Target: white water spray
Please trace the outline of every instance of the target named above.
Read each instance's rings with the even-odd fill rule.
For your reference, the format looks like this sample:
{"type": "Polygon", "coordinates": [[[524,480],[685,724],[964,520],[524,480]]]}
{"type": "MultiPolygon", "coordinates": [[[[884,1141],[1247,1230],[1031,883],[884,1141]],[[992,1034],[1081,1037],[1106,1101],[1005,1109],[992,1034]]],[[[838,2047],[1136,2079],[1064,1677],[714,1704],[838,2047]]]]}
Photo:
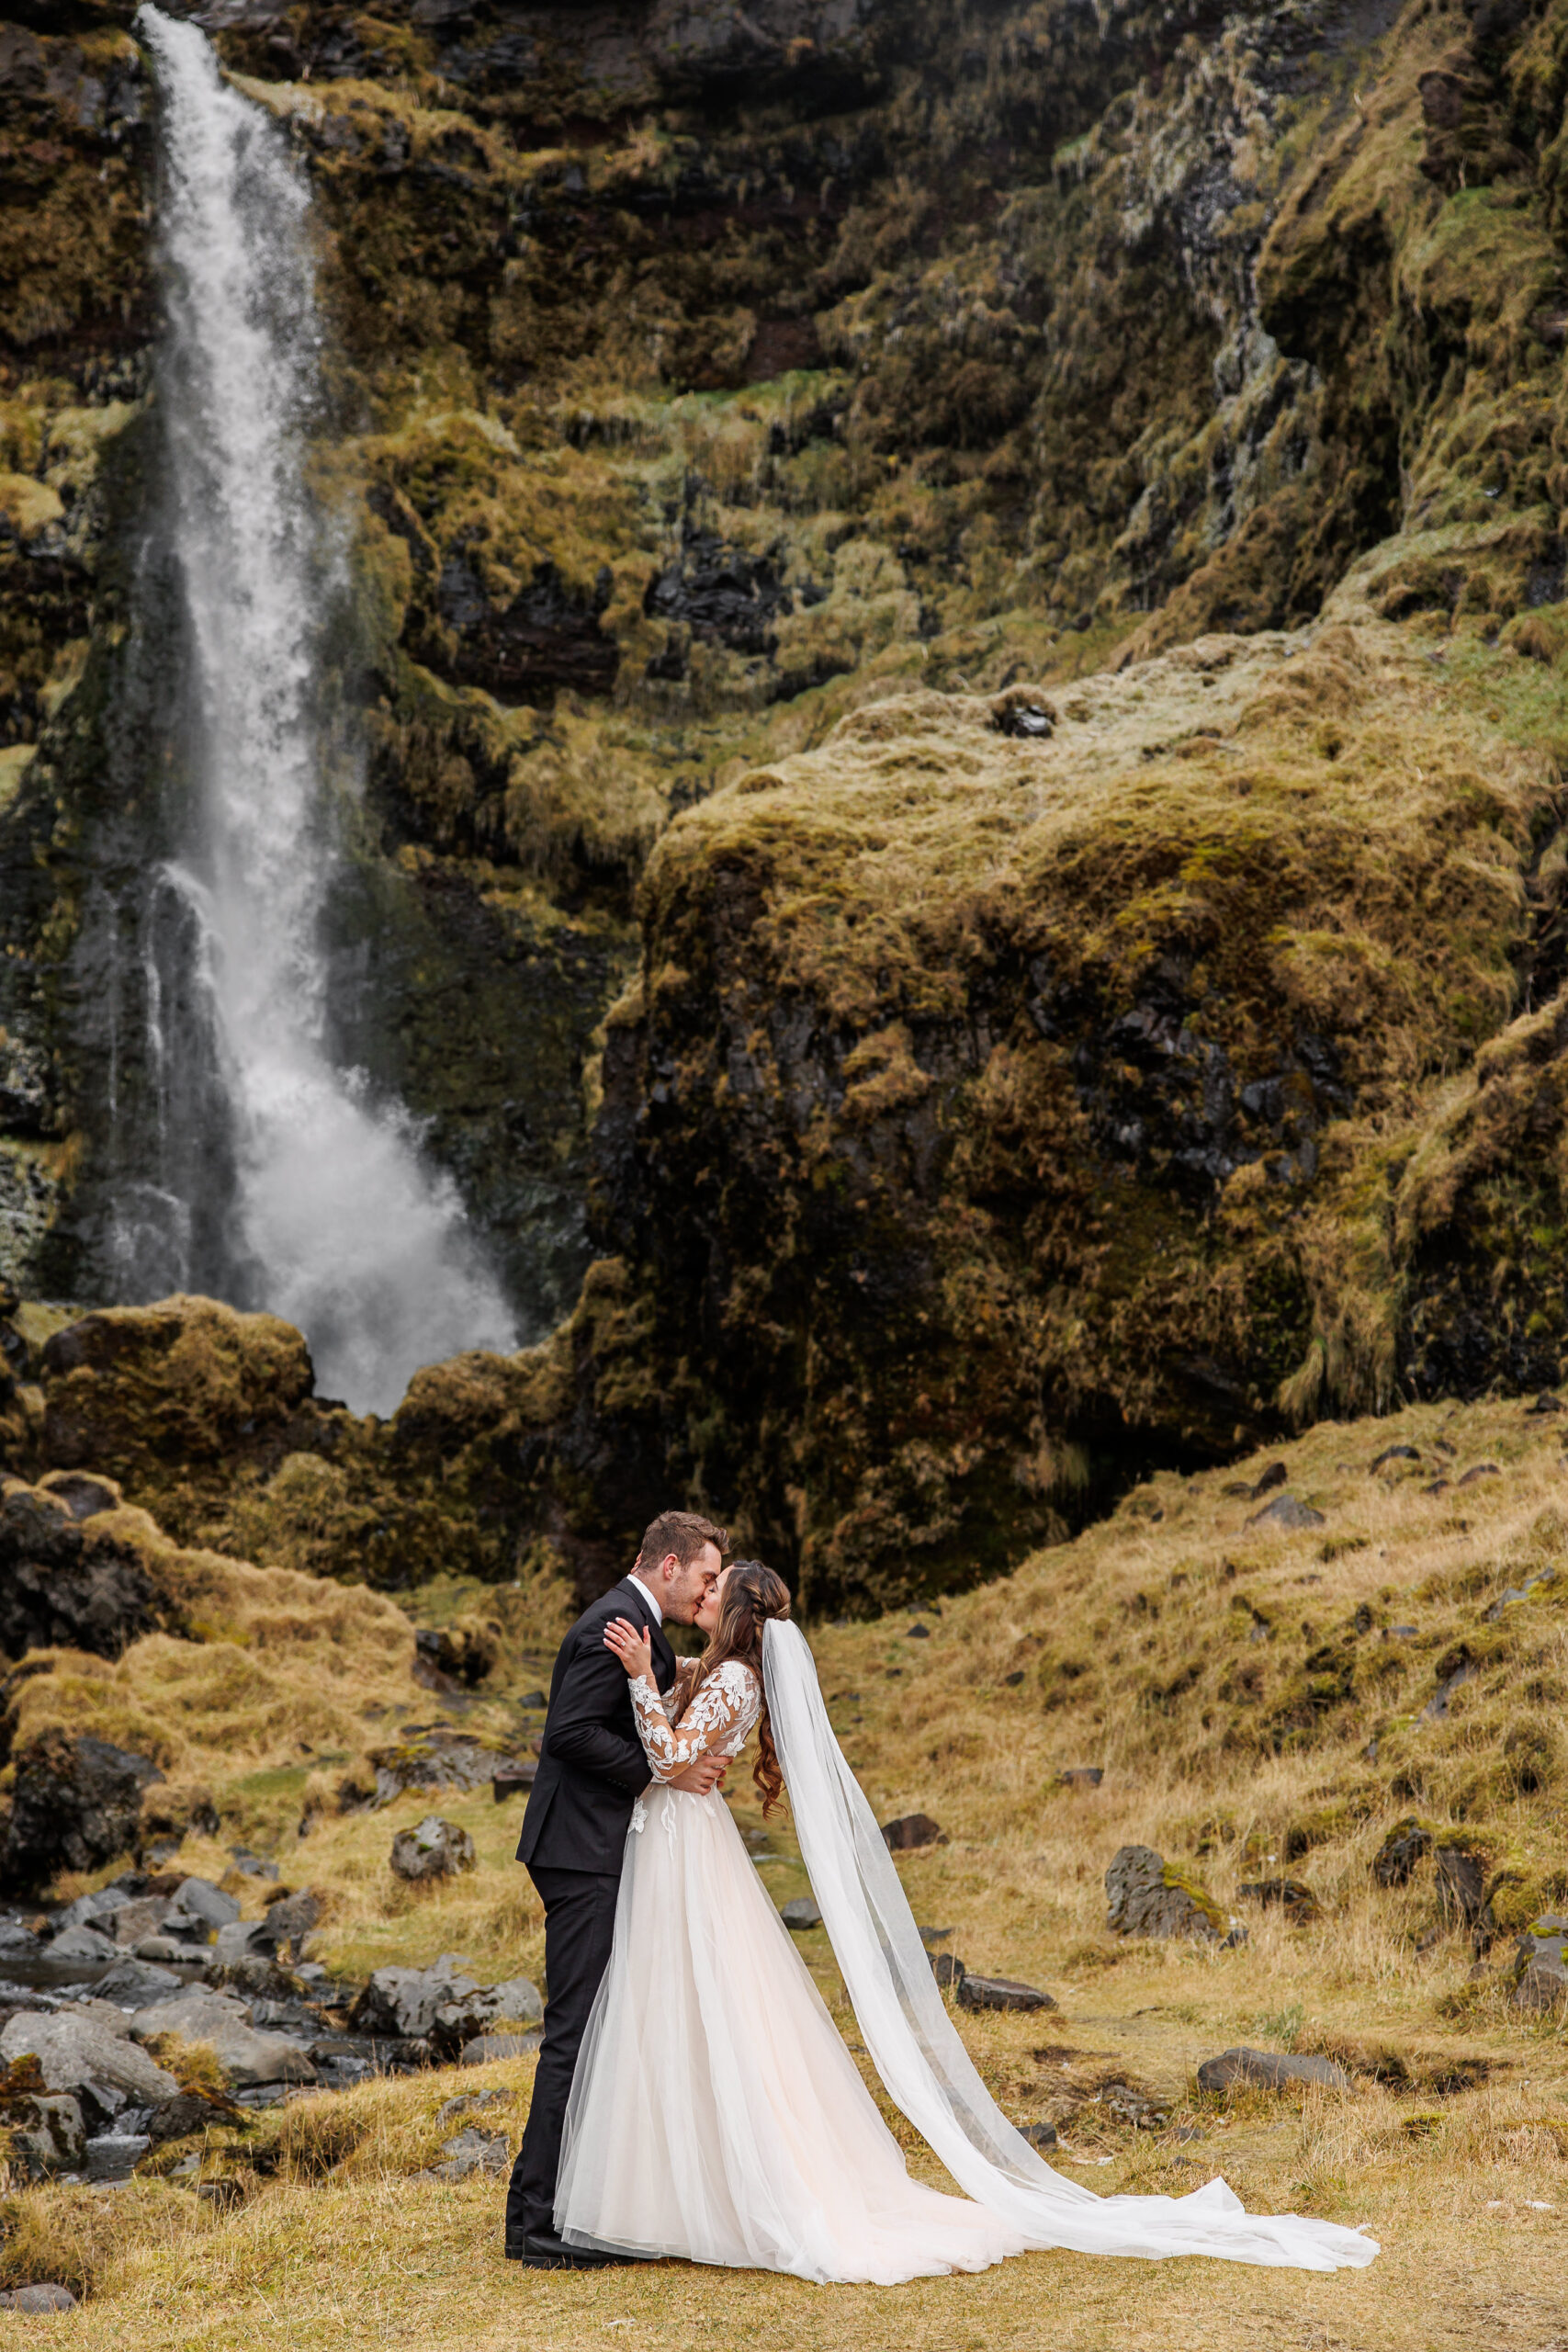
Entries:
{"type": "Polygon", "coordinates": [[[160,241],[168,320],[160,386],[175,505],[174,532],[192,650],[196,707],[190,715],[197,814],[186,860],[167,872],[199,929],[203,982],[236,1128],[239,1179],[237,1261],[253,1261],[261,1302],[306,1332],[322,1390],[364,1409],[390,1410],[417,1367],[471,1347],[513,1348],[513,1320],[468,1229],[455,1186],[423,1161],[408,1114],[371,1103],[363,1079],[333,1067],[325,1048],[326,971],[321,926],[335,858],[333,814],[315,705],[332,577],[331,535],[305,484],[308,436],[319,403],[321,335],[308,232],[309,191],[282,133],[263,109],[227,86],[203,34],[145,6],[136,21],[153,61],[164,106],[160,241]]]}

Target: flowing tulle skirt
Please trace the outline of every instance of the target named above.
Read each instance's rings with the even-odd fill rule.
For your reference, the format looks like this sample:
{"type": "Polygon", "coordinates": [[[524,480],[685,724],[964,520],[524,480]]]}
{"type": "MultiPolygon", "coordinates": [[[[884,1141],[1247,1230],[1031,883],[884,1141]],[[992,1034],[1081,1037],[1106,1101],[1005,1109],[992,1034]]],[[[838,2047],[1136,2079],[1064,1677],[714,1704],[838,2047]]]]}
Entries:
{"type": "Polygon", "coordinates": [[[557,2229],[570,2241],[714,2264],[785,2271],[813,2281],[895,2283],[917,2277],[985,2268],[1024,2245],[975,2202],[915,2184],[719,1798],[656,1788],[643,1801],[644,1826],[628,1834],[611,1960],[586,2032],[569,2103],[556,2204],[557,2229]]]}

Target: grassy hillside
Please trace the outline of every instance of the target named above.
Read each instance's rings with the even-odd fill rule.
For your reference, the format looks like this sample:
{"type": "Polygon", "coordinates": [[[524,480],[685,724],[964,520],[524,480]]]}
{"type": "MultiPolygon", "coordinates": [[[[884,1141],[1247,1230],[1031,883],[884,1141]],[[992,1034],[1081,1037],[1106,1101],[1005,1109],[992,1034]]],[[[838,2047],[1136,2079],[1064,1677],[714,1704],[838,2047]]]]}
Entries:
{"type": "MultiPolygon", "coordinates": [[[[665,2268],[573,2279],[522,2276],[501,2261],[499,2188],[412,2181],[441,2144],[436,2109],[460,2088],[502,2087],[513,2144],[526,2111],[529,2060],[305,2098],[209,2144],[204,2171],[238,2184],[227,2211],[148,2177],[108,2196],[51,2188],[12,2198],[0,2271],[90,2283],[92,2299],[56,2332],[70,2346],[266,2346],[546,2344],[573,2352],[624,2335],[682,2349],[711,2335],[804,2346],[1036,2346],[1044,2310],[1061,2345],[1424,2346],[1450,2340],[1542,2345],[1560,2324],[1568,2191],[1568,2020],[1522,2014],[1510,1996],[1514,1928],[1568,1892],[1561,1706],[1568,1678],[1568,1507],[1562,1418],[1509,1401],[1336,1424],[1224,1474],[1146,1484],[1105,1525],[924,1616],[812,1631],[840,1735],[880,1816],[926,1810],[949,1840],[900,1862],[917,1917],[973,1967],[1025,1977],[1053,1994],[1057,2010],[959,2022],[1006,2111],[1058,2124],[1060,2167],[1100,2188],[1182,2190],[1221,2170],[1249,2202],[1370,2224],[1386,2250],[1369,2272],[1328,2280],[1204,2266],[1106,2265],[1042,2254],[976,2278],[873,2292],[665,2268]],[[1102,1871],[1122,1842],[1149,1842],[1251,1931],[1242,1946],[1121,1939],[1106,1932],[1102,1871]],[[1404,1887],[1378,1887],[1370,1867],[1391,1826],[1412,1814],[1483,1857],[1497,1933],[1486,1949],[1443,1917],[1429,1858],[1404,1887]],[[1350,2090],[1201,2096],[1196,2064],[1235,2042],[1333,2054],[1351,2074],[1350,2090]],[[1314,1891],[1321,1916],[1301,1928],[1238,1895],[1241,1884],[1287,1871],[1314,1891]],[[1283,1492],[1323,1516],[1295,1532],[1248,1520],[1283,1492]],[[1096,1790],[1058,1780],[1084,1765],[1104,1770],[1096,1790]],[[1286,1480],[1248,1493],[1276,1459],[1286,1480]]],[[[392,1831],[429,1807],[416,1791],[378,1814],[327,1815],[278,1846],[287,1878],[332,1892],[321,1954],[335,1971],[465,1951],[487,1978],[540,1963],[538,1909],[511,1855],[518,1808],[445,1792],[439,1808],[475,1834],[480,1866],[446,1891],[409,1890],[385,1868],[392,1831]]],[[[779,1901],[805,1887],[786,1826],[759,1866],[779,1901]]],[[[858,2042],[821,1932],[801,1942],[853,2046],[858,2042]]],[[[499,1722],[510,1678],[528,1671],[525,1645],[495,1672],[499,1722]]],[[[732,1797],[742,1827],[761,1826],[744,1775],[732,1797]]],[[[192,1838],[181,1861],[216,1870],[222,1849],[192,1838]]],[[[135,1686],[158,1652],[149,1641],[120,1662],[135,1686]]],[[[936,2171],[900,2124],[917,2169],[936,2171]]]]}

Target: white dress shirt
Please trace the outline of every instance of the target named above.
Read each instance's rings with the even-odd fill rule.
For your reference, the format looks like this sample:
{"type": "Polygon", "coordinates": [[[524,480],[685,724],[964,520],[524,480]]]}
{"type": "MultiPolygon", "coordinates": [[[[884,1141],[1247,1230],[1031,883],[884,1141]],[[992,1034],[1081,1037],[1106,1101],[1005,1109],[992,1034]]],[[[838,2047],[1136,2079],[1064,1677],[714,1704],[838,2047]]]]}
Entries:
{"type": "Polygon", "coordinates": [[[635,1572],[629,1572],[626,1580],[631,1582],[644,1598],[657,1624],[662,1626],[662,1610],[660,1602],[651,1590],[635,1572]]]}

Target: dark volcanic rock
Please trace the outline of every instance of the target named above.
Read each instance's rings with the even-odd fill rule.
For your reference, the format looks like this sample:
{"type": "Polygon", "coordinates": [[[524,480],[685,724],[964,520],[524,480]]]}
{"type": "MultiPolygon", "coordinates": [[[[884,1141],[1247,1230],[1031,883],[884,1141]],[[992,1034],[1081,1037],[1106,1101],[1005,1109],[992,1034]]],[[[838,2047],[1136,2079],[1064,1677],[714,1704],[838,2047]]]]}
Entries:
{"type": "Polygon", "coordinates": [[[159,1614],[151,1579],[136,1548],[91,1525],[92,1518],[118,1507],[118,1494],[107,1482],[57,1476],[39,1488],[8,1482],[0,1503],[0,1650],[17,1659],[29,1648],[73,1647],[111,1659],[156,1625],[159,1614]]]}
{"type": "Polygon", "coordinates": [[[1433,1832],[1429,1825],[1410,1815],[1393,1824],[1371,1866],[1373,1878],[1380,1886],[1392,1887],[1408,1883],[1416,1863],[1432,1850],[1433,1832]]]}
{"type": "Polygon", "coordinates": [[[429,665],[466,684],[479,685],[505,702],[549,702],[561,687],[590,695],[606,694],[614,684],[619,656],[615,640],[602,632],[599,619],[609,601],[610,576],[603,571],[591,596],[572,592],[550,560],[536,566],[532,582],[503,605],[491,600],[470,554],[459,548],[447,555],[435,590],[438,614],[455,643],[456,651],[444,659],[439,646],[421,645],[429,665]]]}
{"type": "Polygon", "coordinates": [[[881,1833],[890,1852],[912,1851],[948,1842],[947,1836],[931,1817],[921,1813],[896,1819],[881,1826],[881,1833]]]}
{"type": "Polygon", "coordinates": [[[51,1728],[18,1752],[9,1815],[0,1849],[0,1883],[27,1890],[43,1884],[62,1867],[88,1871],[138,1844],[143,1789],[164,1777],[152,1761],[85,1735],[73,1739],[62,1731],[51,1728]]]}
{"type": "Polygon", "coordinates": [[[966,1971],[957,1985],[957,1999],[960,2006],[976,2011],[1026,2012],[1055,2008],[1058,2005],[1050,1995],[1019,1981],[981,1976],[966,1971]]]}
{"type": "Polygon", "coordinates": [[[1236,1888],[1239,1898],[1267,1906],[1277,1905],[1284,1910],[1292,1925],[1301,1926],[1312,1923],[1320,1916],[1321,1906],[1314,1891],[1303,1882],[1282,1876],[1263,1881],[1242,1883],[1236,1888]]]}
{"type": "Polygon", "coordinates": [[[686,535],[679,556],[652,580],[645,595],[644,609],[649,616],[675,625],[663,654],[655,658],[655,676],[679,678],[685,668],[679,648],[690,639],[722,644],[746,655],[770,654],[777,648],[773,621],[794,611],[794,600],[769,556],[755,557],[720,541],[715,532],[699,530],[686,535]]]}
{"type": "Polygon", "coordinates": [[[1247,1519],[1247,1526],[1275,1527],[1293,1531],[1321,1527],[1326,1523],[1325,1516],[1292,1495],[1281,1494],[1247,1519]]]}

